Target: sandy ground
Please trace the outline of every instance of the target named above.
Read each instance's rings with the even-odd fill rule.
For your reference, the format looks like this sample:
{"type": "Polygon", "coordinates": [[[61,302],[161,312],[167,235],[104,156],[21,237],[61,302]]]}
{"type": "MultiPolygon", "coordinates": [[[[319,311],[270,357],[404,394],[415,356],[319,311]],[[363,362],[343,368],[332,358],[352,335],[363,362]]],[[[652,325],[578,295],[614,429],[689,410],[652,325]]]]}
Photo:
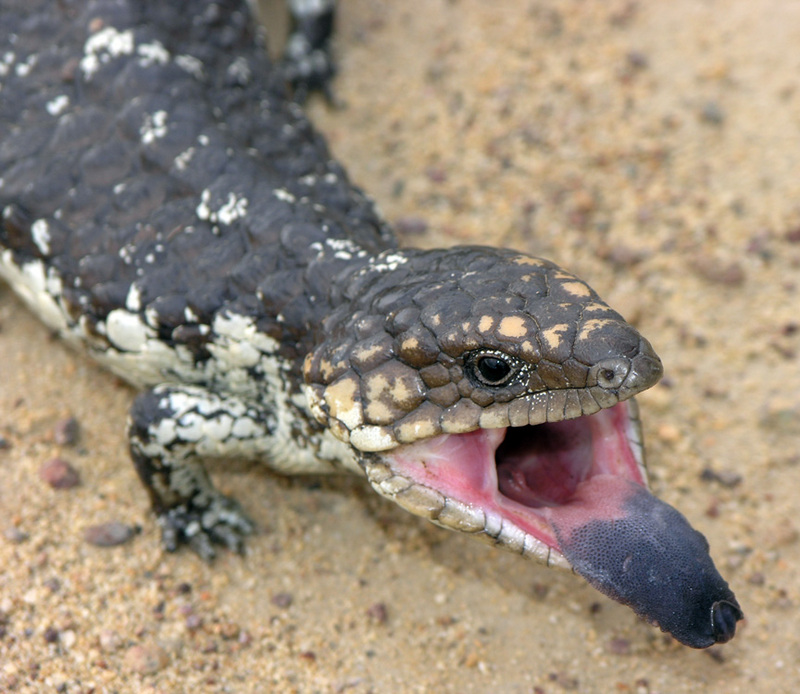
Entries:
{"type": "Polygon", "coordinates": [[[217,478],[253,514],[260,528],[245,559],[225,554],[210,568],[187,552],[166,556],[124,447],[123,422],[133,391],[51,338],[10,293],[0,286],[0,556],[0,690],[18,692],[635,692],[790,692],[800,688],[800,547],[797,516],[800,485],[800,46],[800,3],[795,0],[722,0],[655,2],[420,0],[393,2],[348,1],[341,10],[337,94],[346,106],[334,112],[315,102],[310,109],[335,151],[401,230],[405,244],[481,243],[512,246],[552,258],[586,279],[648,336],[666,363],[666,379],[641,398],[654,490],[707,535],[718,565],[735,590],[748,618],[733,643],[703,653],[682,647],[568,574],[552,571],[428,525],[381,501],[357,479],[283,479],[249,466],[217,478]],[[86,527],[112,520],[141,528],[141,533],[123,547],[100,549],[84,542],[86,527]],[[57,455],[79,470],[81,485],[57,492],[40,480],[39,467],[57,455]],[[81,424],[77,444],[57,444],[53,428],[70,414],[81,424]]]}

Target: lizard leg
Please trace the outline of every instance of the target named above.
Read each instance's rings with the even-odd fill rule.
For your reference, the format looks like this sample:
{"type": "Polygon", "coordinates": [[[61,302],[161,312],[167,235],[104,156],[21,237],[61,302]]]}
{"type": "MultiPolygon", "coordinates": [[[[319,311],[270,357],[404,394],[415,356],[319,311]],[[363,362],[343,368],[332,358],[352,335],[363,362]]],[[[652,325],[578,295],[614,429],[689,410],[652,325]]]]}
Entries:
{"type": "Polygon", "coordinates": [[[335,12],[335,0],[288,0],[291,19],[291,29],[282,60],[279,66],[287,82],[293,86],[295,99],[300,103],[304,102],[309,93],[313,91],[321,91],[329,101],[333,103],[333,95],[330,84],[336,70],[331,48],[331,38],[333,31],[335,12]]]}
{"type": "Polygon", "coordinates": [[[198,386],[169,384],[155,387],[140,394],[131,406],[128,428],[129,446],[136,469],[149,494],[161,528],[163,546],[169,551],[175,551],[183,542],[204,559],[209,560],[215,556],[214,544],[218,543],[238,552],[243,552],[243,536],[253,531],[253,524],[236,501],[224,495],[214,487],[203,464],[205,458],[256,458],[264,456],[274,425],[267,414],[257,406],[234,397],[223,397],[198,386]]]}

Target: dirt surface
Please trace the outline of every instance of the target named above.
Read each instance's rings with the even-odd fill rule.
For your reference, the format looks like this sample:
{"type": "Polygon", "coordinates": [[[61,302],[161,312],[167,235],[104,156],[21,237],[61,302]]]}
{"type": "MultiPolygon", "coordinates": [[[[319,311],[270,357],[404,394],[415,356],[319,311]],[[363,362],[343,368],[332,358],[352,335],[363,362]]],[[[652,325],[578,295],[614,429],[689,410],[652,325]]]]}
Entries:
{"type": "Polygon", "coordinates": [[[127,458],[122,429],[133,391],[50,337],[4,286],[0,288],[0,604],[0,690],[18,692],[634,692],[788,692],[800,689],[800,547],[797,516],[800,485],[800,6],[797,0],[640,2],[424,0],[394,2],[348,1],[340,15],[338,111],[313,102],[311,110],[335,152],[401,231],[405,245],[493,244],[511,246],[551,258],[581,276],[642,330],[665,361],[666,379],[641,399],[653,489],[707,535],[717,564],[734,589],[748,617],[733,643],[701,653],[681,646],[571,576],[541,567],[426,524],[379,499],[357,479],[284,479],[245,465],[216,478],[249,509],[261,528],[245,558],[223,554],[211,568],[190,554],[163,555],[145,495],[127,458]],[[99,548],[85,542],[86,528],[114,520],[142,531],[121,547],[99,548]],[[56,491],[40,477],[40,466],[58,456],[79,473],[80,485],[56,491]],[[64,443],[63,420],[72,415],[80,425],[76,443],[64,443]]]}

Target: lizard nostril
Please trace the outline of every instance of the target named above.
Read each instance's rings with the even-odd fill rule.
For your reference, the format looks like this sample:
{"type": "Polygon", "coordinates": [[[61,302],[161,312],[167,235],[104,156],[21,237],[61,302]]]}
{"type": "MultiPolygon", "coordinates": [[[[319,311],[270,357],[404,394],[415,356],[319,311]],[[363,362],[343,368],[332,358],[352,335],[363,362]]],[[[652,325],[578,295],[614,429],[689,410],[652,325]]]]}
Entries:
{"type": "Polygon", "coordinates": [[[619,388],[625,380],[630,370],[630,361],[624,358],[617,358],[613,359],[607,359],[600,362],[593,367],[590,374],[593,373],[596,384],[602,388],[611,390],[619,388]]]}

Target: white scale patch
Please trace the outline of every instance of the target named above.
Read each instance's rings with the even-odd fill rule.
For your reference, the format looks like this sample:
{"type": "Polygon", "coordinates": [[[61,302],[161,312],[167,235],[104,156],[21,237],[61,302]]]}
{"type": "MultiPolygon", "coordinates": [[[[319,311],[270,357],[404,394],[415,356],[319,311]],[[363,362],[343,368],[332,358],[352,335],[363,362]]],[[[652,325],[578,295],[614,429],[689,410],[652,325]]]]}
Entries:
{"type": "Polygon", "coordinates": [[[16,75],[20,77],[24,77],[28,76],[31,71],[38,61],[38,56],[35,54],[31,54],[24,63],[18,63],[15,68],[16,75]]]}
{"type": "Polygon", "coordinates": [[[327,431],[322,435],[314,435],[313,440],[298,442],[294,436],[293,425],[298,409],[312,419],[307,400],[303,394],[291,396],[286,392],[287,370],[292,367],[277,355],[279,345],[273,338],[258,331],[252,317],[235,314],[222,314],[215,318],[212,329],[216,339],[207,347],[214,357],[210,366],[217,376],[208,375],[209,380],[224,380],[229,392],[257,401],[266,399],[266,406],[276,417],[275,428],[269,440],[264,442],[269,455],[268,465],[287,474],[331,472],[333,461],[343,464],[352,471],[361,472],[351,448],[336,439],[327,431]],[[250,376],[248,369],[254,369],[262,375],[263,382],[256,382],[250,376]]]}
{"type": "Polygon", "coordinates": [[[60,277],[53,273],[48,277],[44,264],[38,260],[27,263],[21,267],[15,264],[10,250],[4,250],[0,256],[0,276],[12,286],[16,292],[50,329],[63,334],[67,332],[68,324],[64,313],[57,302],[62,286],[60,277]]]}
{"type": "MultiPolygon", "coordinates": [[[[154,337],[155,331],[143,322],[138,314],[132,314],[120,309],[115,330],[117,340],[128,341],[129,346],[139,344],[139,351],[121,351],[112,347],[102,346],[98,349],[92,349],[91,338],[84,334],[80,336],[90,342],[91,355],[105,367],[133,385],[141,388],[164,382],[191,382],[201,380],[203,375],[195,368],[191,352],[184,346],[180,345],[172,347],[154,337]]],[[[104,324],[98,324],[97,329],[102,333],[104,324]]],[[[107,324],[104,332],[108,332],[107,324]]]]}
{"type": "Polygon", "coordinates": [[[177,156],[174,161],[175,168],[179,171],[184,171],[187,167],[193,156],[196,151],[194,147],[190,147],[177,156]]]}
{"type": "Polygon", "coordinates": [[[229,76],[239,84],[248,84],[251,78],[251,69],[246,59],[239,57],[230,64],[227,70],[229,76]]]}
{"type": "Polygon", "coordinates": [[[359,258],[364,258],[369,254],[350,239],[335,239],[331,238],[325,240],[325,244],[330,250],[334,251],[334,258],[341,260],[350,260],[354,257],[359,258]]]}
{"type": "Polygon", "coordinates": [[[393,271],[399,266],[408,262],[407,258],[403,253],[395,251],[386,251],[376,256],[373,262],[372,262],[361,271],[362,274],[368,272],[374,271],[379,272],[389,272],[393,271]]]}
{"type": "Polygon", "coordinates": [[[121,32],[113,27],[105,27],[88,38],[84,46],[84,55],[80,62],[80,67],[86,80],[90,80],[103,64],[107,64],[114,58],[132,54],[134,50],[134,37],[131,29],[121,32]]]}
{"type": "Polygon", "coordinates": [[[141,292],[139,287],[134,282],[130,287],[126,299],[126,308],[132,312],[137,312],[141,310],[141,292]]]}
{"type": "Polygon", "coordinates": [[[211,195],[209,189],[204,189],[201,194],[201,200],[196,209],[196,213],[199,219],[209,221],[213,223],[220,223],[224,225],[229,225],[239,218],[243,218],[247,215],[248,200],[244,197],[238,197],[235,193],[229,192],[227,200],[218,210],[212,210],[209,205],[211,195]]]}
{"type": "Polygon", "coordinates": [[[296,202],[295,196],[284,189],[273,189],[273,194],[276,198],[285,202],[292,203],[296,202]]]}
{"type": "Polygon", "coordinates": [[[10,51],[6,51],[0,59],[0,78],[5,76],[10,72],[10,67],[14,62],[16,58],[15,54],[10,51]]]}
{"type": "Polygon", "coordinates": [[[50,246],[49,246],[51,239],[49,228],[46,220],[42,219],[38,219],[32,224],[31,229],[32,239],[43,255],[48,255],[50,251],[50,246]]]}
{"type": "Polygon", "coordinates": [[[139,57],[138,64],[143,67],[148,67],[155,64],[163,65],[169,62],[170,58],[170,54],[158,40],[151,43],[143,44],[138,45],[136,51],[139,57]]]}
{"type": "Polygon", "coordinates": [[[166,124],[168,116],[167,112],[163,110],[159,110],[152,114],[147,114],[144,123],[140,129],[140,136],[143,144],[148,145],[159,139],[163,138],[167,133],[168,129],[166,124]]]}
{"type": "Polygon", "coordinates": [[[68,95],[59,95],[47,103],[45,107],[48,113],[54,117],[59,115],[67,109],[70,101],[68,95]]]}
{"type": "Polygon", "coordinates": [[[154,330],[145,324],[137,313],[132,313],[122,309],[115,309],[109,313],[106,322],[106,333],[108,338],[114,346],[123,351],[130,352],[143,352],[148,342],[157,335],[154,330]]]}
{"type": "Polygon", "coordinates": [[[205,78],[202,62],[194,56],[186,55],[179,55],[174,58],[174,62],[182,69],[196,78],[196,79],[201,80],[205,78]]]}

